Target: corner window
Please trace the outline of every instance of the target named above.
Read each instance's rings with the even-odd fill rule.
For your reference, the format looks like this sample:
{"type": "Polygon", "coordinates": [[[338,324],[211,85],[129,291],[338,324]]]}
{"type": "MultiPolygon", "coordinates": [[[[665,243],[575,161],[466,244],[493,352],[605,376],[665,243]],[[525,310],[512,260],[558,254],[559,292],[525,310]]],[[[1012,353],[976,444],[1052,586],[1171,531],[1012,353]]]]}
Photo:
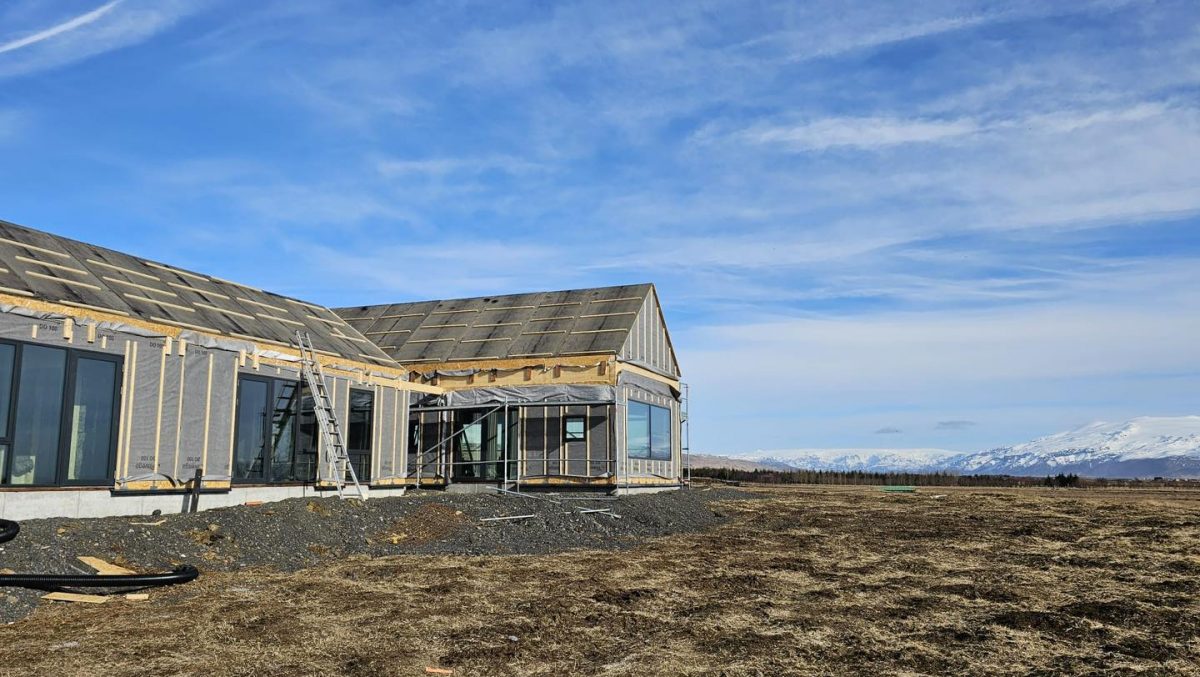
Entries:
{"type": "Polygon", "coordinates": [[[672,417],[669,409],[631,400],[627,404],[627,453],[630,458],[661,460],[670,460],[672,456],[672,417]]]}
{"type": "Polygon", "coordinates": [[[97,486],[111,482],[114,470],[120,385],[121,357],[104,354],[31,344],[0,342],[0,485],[33,486],[97,486]]]}
{"type": "Polygon", "coordinates": [[[566,442],[579,442],[586,441],[587,427],[587,416],[570,415],[564,418],[563,439],[566,442]]]}

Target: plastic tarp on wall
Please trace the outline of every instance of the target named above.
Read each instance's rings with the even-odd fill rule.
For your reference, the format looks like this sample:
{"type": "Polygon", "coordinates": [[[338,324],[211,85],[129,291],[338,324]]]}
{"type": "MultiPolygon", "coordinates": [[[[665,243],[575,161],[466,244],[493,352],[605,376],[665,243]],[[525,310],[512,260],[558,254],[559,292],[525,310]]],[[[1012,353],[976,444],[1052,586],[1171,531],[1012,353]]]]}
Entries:
{"type": "Polygon", "coordinates": [[[628,371],[622,371],[618,377],[618,385],[627,386],[639,389],[650,394],[678,399],[680,395],[679,391],[660,381],[653,379],[628,371]]]}
{"type": "Polygon", "coordinates": [[[447,405],[454,406],[501,404],[506,401],[512,403],[548,403],[580,401],[587,402],[605,402],[614,401],[616,393],[615,387],[600,385],[533,385],[529,386],[510,386],[479,388],[449,392],[447,396],[447,405]]]}

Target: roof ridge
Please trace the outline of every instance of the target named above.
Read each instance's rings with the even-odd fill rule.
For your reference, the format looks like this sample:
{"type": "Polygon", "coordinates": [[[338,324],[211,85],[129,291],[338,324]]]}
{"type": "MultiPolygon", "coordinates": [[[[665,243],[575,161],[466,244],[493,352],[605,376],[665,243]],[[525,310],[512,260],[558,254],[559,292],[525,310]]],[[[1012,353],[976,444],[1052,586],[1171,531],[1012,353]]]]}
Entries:
{"type": "Polygon", "coordinates": [[[440,303],[474,301],[488,299],[500,299],[525,296],[556,294],[565,294],[636,287],[646,287],[647,291],[655,286],[653,282],[639,282],[641,283],[620,284],[570,289],[548,290],[538,290],[523,292],[500,294],[491,294],[463,297],[432,299],[424,299],[352,306],[340,306],[330,307],[332,311],[361,309],[394,306],[413,305],[431,303],[440,303]]]}

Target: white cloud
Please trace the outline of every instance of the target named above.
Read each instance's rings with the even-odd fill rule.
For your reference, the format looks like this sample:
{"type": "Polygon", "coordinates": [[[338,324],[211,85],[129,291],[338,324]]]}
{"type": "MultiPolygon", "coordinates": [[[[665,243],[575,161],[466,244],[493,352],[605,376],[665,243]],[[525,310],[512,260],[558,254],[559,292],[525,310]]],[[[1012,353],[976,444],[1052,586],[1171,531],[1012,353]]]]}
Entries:
{"type": "Polygon", "coordinates": [[[757,430],[753,445],[870,444],[872,426],[893,425],[907,431],[925,431],[902,438],[911,444],[951,444],[962,449],[977,449],[1015,442],[1100,417],[1126,418],[1137,415],[1195,413],[1196,364],[1200,362],[1200,344],[1193,340],[1200,330],[1200,297],[1168,291],[1170,298],[1148,297],[1143,305],[1094,301],[973,311],[895,313],[842,317],[798,317],[673,332],[685,378],[693,388],[693,438],[705,449],[744,449],[747,425],[757,430]],[[965,431],[930,431],[933,422],[951,417],[981,422],[965,431]]]}
{"type": "Polygon", "coordinates": [[[441,177],[452,174],[476,174],[493,170],[511,174],[522,174],[541,168],[541,164],[512,156],[500,155],[474,157],[439,157],[419,159],[407,159],[391,158],[379,160],[376,164],[377,169],[381,175],[389,178],[418,176],[433,177],[441,177]]]}
{"type": "Polygon", "coordinates": [[[926,143],[970,135],[979,131],[979,124],[970,120],[942,120],[902,119],[878,117],[829,118],[788,126],[767,126],[747,129],[739,135],[756,144],[785,147],[798,151],[821,150],[843,146],[864,149],[873,149],[911,143],[926,143]]]}
{"type": "MultiPolygon", "coordinates": [[[[1093,127],[1138,123],[1168,114],[1170,108],[1163,103],[1147,102],[1124,108],[1089,110],[1064,110],[1005,119],[965,118],[947,119],[874,116],[868,117],[834,117],[809,120],[793,124],[764,124],[754,125],[730,135],[732,139],[795,151],[818,151],[840,147],[871,150],[906,144],[951,142],[962,137],[976,137],[984,141],[989,136],[1008,135],[1014,137],[1062,135],[1085,131],[1093,127]]],[[[721,139],[721,133],[711,126],[695,137],[700,143],[721,139]]]]}
{"type": "Polygon", "coordinates": [[[1200,362],[1200,285],[1200,261],[1185,259],[1171,264],[1155,262],[1099,273],[1070,286],[1067,300],[988,308],[873,313],[868,315],[765,317],[743,323],[704,327],[675,332],[684,368],[699,392],[736,392],[748,374],[758,375],[755,392],[771,401],[787,400],[799,408],[882,400],[895,403],[946,402],[984,394],[1000,400],[1002,391],[1017,398],[1052,399],[1064,382],[1092,379],[1108,380],[1134,375],[1193,373],[1200,362]]]}
{"type": "Polygon", "coordinates": [[[30,26],[15,30],[0,47],[0,77],[21,75],[59,67],[142,42],[169,28],[186,16],[200,10],[208,1],[188,2],[184,0],[114,0],[91,10],[57,22],[47,27],[30,26]]]}

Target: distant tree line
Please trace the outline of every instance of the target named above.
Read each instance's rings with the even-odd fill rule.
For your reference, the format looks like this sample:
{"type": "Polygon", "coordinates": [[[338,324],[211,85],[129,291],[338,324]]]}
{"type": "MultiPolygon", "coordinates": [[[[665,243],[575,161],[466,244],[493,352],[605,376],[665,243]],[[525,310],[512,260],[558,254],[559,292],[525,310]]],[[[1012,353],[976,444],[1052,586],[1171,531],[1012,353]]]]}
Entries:
{"type": "Polygon", "coordinates": [[[1083,478],[1073,473],[1048,476],[1043,478],[1005,475],[964,475],[948,472],[923,473],[809,470],[772,470],[766,469],[744,470],[728,468],[698,468],[692,468],[692,477],[710,478],[722,481],[771,484],[917,486],[1010,487],[1047,487],[1076,488],[1099,487],[1179,487],[1200,488],[1200,481],[1157,478],[1152,480],[1083,478]]]}
{"type": "Polygon", "coordinates": [[[1053,477],[1047,475],[1042,483],[1043,486],[1050,487],[1076,487],[1080,486],[1080,477],[1074,473],[1068,474],[1059,473],[1053,477]]]}

